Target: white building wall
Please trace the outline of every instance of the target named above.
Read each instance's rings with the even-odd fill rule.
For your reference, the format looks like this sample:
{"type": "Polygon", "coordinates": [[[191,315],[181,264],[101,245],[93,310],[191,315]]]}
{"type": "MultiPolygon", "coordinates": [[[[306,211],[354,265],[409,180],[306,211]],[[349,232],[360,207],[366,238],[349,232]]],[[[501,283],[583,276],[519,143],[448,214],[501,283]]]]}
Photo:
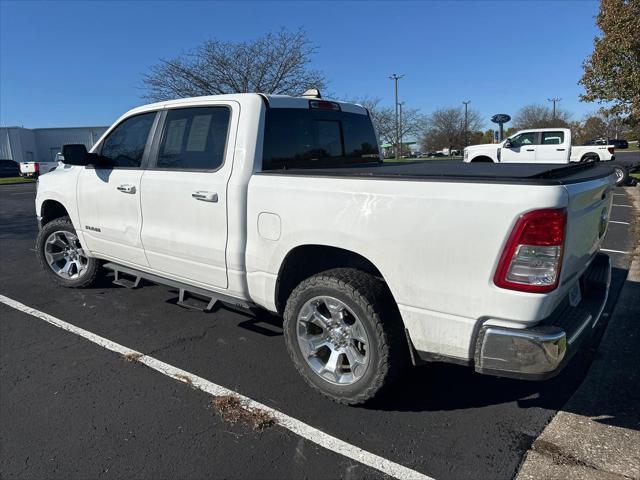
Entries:
{"type": "Polygon", "coordinates": [[[51,161],[55,160],[55,154],[59,152],[64,144],[84,144],[88,151],[105,131],[108,127],[81,127],[77,128],[64,128],[34,129],[36,140],[39,161],[51,161]]]}
{"type": "Polygon", "coordinates": [[[17,162],[28,161],[35,161],[37,157],[36,145],[34,131],[19,127],[0,127],[0,159],[6,159],[13,160],[17,162]]]}
{"type": "Polygon", "coordinates": [[[8,159],[18,162],[39,161],[44,162],[53,160],[56,154],[64,144],[84,144],[89,150],[109,127],[85,127],[28,129],[20,127],[0,127],[0,159],[8,159]]]}

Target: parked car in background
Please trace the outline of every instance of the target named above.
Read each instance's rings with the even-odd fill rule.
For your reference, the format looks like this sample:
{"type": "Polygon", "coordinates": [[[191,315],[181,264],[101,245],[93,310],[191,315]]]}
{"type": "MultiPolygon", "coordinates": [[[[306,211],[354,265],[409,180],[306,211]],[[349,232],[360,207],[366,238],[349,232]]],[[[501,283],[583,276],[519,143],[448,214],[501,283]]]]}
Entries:
{"type": "Polygon", "coordinates": [[[585,144],[582,144],[586,146],[599,145],[606,145],[607,143],[607,139],[601,138],[593,138],[595,139],[591,139],[583,143],[585,144]]]}
{"type": "Polygon", "coordinates": [[[39,179],[35,206],[40,225],[36,251],[42,267],[50,279],[65,287],[87,287],[97,279],[101,265],[114,271],[116,284],[135,288],[143,278],[179,289],[179,304],[187,307],[194,296],[207,299],[200,308],[211,310],[217,301],[247,308],[261,307],[284,316],[284,339],[294,365],[310,386],[335,401],[357,405],[378,396],[411,362],[446,361],[467,365],[483,374],[541,380],[557,373],[580,347],[586,347],[606,301],[610,277],[610,259],[598,251],[607,229],[613,194],[611,169],[591,163],[571,166],[465,164],[449,161],[382,163],[372,121],[366,108],[350,103],[279,95],[238,94],[168,101],[139,107],[120,117],[88,154],[84,145],[64,146],[65,165],[39,179]]]}
{"type": "Polygon", "coordinates": [[[628,141],[624,139],[609,139],[607,144],[613,145],[618,149],[628,149],[629,147],[628,141]]]}
{"type": "Polygon", "coordinates": [[[12,160],[0,160],[0,177],[15,177],[19,176],[20,172],[19,168],[18,163],[12,160]]]}
{"type": "Polygon", "coordinates": [[[625,149],[629,148],[628,140],[622,139],[615,139],[595,138],[588,141],[584,143],[585,146],[602,145],[612,145],[616,148],[621,149],[625,149]]]}

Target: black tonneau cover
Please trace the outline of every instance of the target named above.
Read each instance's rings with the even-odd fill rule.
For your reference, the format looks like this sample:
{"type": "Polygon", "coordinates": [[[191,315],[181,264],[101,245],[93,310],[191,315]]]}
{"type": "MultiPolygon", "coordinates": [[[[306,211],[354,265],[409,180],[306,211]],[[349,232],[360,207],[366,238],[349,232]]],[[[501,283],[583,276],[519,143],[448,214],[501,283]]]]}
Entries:
{"type": "Polygon", "coordinates": [[[604,177],[614,173],[610,165],[595,162],[566,164],[502,163],[464,163],[460,161],[444,160],[429,160],[425,161],[382,163],[357,166],[329,168],[313,168],[270,170],[261,174],[345,177],[377,178],[382,179],[461,182],[547,184],[565,184],[581,182],[604,177]]]}

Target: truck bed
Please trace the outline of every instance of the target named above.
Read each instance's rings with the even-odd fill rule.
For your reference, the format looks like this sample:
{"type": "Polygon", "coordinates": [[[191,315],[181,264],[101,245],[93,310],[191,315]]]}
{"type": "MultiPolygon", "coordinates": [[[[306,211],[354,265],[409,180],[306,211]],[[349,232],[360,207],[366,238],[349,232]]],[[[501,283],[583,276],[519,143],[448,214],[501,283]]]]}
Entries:
{"type": "Polygon", "coordinates": [[[515,183],[541,185],[560,185],[580,182],[603,177],[613,173],[611,166],[600,163],[579,163],[567,165],[523,163],[466,163],[448,160],[429,160],[431,161],[393,162],[345,167],[323,168],[285,169],[263,171],[262,174],[279,175],[354,177],[405,180],[483,183],[515,183]]]}

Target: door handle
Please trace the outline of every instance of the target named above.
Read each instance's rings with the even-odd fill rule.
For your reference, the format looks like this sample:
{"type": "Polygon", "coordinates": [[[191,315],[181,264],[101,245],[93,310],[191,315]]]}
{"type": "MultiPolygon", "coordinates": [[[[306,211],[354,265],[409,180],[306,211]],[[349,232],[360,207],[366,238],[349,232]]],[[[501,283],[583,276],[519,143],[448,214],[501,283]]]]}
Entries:
{"type": "Polygon", "coordinates": [[[192,197],[197,200],[215,203],[219,202],[218,201],[218,194],[214,192],[204,191],[197,191],[192,193],[192,197]]]}
{"type": "Polygon", "coordinates": [[[563,148],[559,148],[555,150],[559,151],[565,151],[565,149],[563,148]]]}
{"type": "Polygon", "coordinates": [[[526,149],[526,151],[530,151],[531,152],[536,150],[534,149],[526,149]]]}
{"type": "Polygon", "coordinates": [[[125,184],[117,186],[117,190],[123,193],[131,194],[135,194],[136,192],[136,186],[134,185],[125,184]]]}

